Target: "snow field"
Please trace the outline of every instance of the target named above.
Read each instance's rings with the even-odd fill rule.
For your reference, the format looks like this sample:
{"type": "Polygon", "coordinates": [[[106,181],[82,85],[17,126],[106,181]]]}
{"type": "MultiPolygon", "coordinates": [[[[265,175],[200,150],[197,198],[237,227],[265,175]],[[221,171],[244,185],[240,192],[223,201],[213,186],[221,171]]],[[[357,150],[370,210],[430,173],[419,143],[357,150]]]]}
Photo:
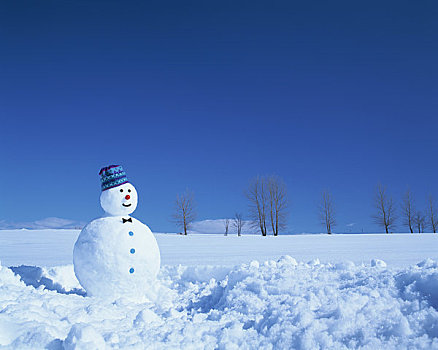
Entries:
{"type": "MultiPolygon", "coordinates": [[[[191,266],[210,265],[222,265],[233,266],[255,260],[262,261],[276,259],[283,255],[289,255],[300,261],[307,261],[318,258],[323,263],[335,263],[349,260],[358,265],[362,263],[369,264],[371,259],[379,259],[384,261],[391,267],[406,267],[417,263],[427,258],[431,258],[438,261],[438,235],[430,234],[404,234],[324,235],[300,235],[272,237],[265,237],[250,235],[239,237],[232,235],[225,237],[223,235],[203,234],[184,236],[162,233],[154,233],[160,249],[162,265],[187,265],[191,266]]],[[[5,266],[29,265],[34,266],[56,266],[73,264],[73,247],[80,232],[79,230],[48,230],[0,230],[0,259],[5,266]]]]}
{"type": "Polygon", "coordinates": [[[277,260],[255,261],[233,267],[168,265],[161,268],[157,283],[149,289],[144,299],[133,302],[122,298],[112,302],[84,296],[74,276],[72,265],[49,268],[17,267],[12,270],[4,266],[0,266],[0,349],[103,349],[107,348],[156,349],[405,349],[438,349],[438,262],[429,259],[407,268],[388,268],[383,261],[376,259],[363,266],[346,261],[335,264],[321,263],[317,258],[307,263],[299,262],[288,255],[277,260]],[[20,275],[26,282],[20,281],[20,275]]]}

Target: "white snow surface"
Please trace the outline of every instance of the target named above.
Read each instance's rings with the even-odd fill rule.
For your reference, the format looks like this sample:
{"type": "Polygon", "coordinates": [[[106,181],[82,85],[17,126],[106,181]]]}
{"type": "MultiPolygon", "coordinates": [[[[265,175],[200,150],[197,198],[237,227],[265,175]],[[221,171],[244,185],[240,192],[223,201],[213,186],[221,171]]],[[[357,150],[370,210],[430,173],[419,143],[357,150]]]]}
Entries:
{"type": "Polygon", "coordinates": [[[418,235],[324,235],[264,237],[255,236],[241,237],[215,235],[186,237],[167,234],[156,234],[162,255],[162,265],[156,283],[148,289],[143,300],[133,301],[124,297],[111,301],[86,296],[75,277],[71,260],[71,251],[79,231],[50,230],[38,231],[17,230],[0,232],[0,349],[284,349],[438,349],[438,236],[430,234],[418,235]]]}
{"type": "MultiPolygon", "coordinates": [[[[266,236],[244,235],[240,237],[233,235],[226,236],[210,234],[206,235],[199,234],[185,236],[167,233],[154,233],[159,246],[161,255],[161,263],[165,265],[187,265],[191,266],[206,265],[221,265],[232,266],[254,260],[264,261],[270,259],[277,259],[283,255],[291,255],[299,261],[307,261],[318,258],[323,262],[335,262],[352,261],[357,264],[368,263],[373,259],[384,260],[391,267],[406,267],[428,258],[438,260],[438,235],[428,234],[398,234],[320,235],[266,236]]],[[[73,260],[73,247],[81,230],[24,230],[0,230],[0,259],[5,266],[29,265],[44,266],[54,266],[71,264],[73,260]]]]}

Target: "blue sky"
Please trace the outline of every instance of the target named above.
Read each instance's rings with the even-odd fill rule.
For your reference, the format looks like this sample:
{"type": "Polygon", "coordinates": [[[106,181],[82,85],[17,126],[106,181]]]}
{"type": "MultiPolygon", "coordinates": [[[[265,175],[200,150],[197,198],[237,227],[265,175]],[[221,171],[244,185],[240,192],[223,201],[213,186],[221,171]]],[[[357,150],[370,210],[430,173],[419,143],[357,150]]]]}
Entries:
{"type": "Polygon", "coordinates": [[[348,224],[354,223],[352,231],[378,231],[372,220],[372,196],[377,183],[383,183],[398,202],[409,185],[420,209],[424,210],[428,193],[438,196],[437,166],[438,94],[438,6],[437,2],[373,1],[360,3],[348,1],[273,2],[221,1],[158,2],[126,1],[16,1],[1,3],[0,20],[0,107],[1,131],[0,220],[27,221],[51,216],[87,221],[101,214],[98,169],[109,164],[122,164],[139,193],[139,206],[134,215],[158,231],[176,231],[170,219],[176,194],[190,188],[195,193],[199,220],[231,217],[237,210],[246,214],[247,204],[242,192],[255,175],[278,174],[287,184],[290,201],[289,232],[317,232],[323,230],[317,218],[317,207],[322,189],[330,188],[335,200],[339,232],[348,231],[348,224]]]}

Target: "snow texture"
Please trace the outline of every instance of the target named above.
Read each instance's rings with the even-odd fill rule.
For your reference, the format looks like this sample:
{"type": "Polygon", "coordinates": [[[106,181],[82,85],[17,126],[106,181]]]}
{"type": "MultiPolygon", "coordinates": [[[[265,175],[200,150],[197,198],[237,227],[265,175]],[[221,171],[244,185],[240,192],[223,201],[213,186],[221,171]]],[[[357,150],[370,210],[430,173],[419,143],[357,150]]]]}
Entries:
{"type": "Polygon", "coordinates": [[[145,290],[143,299],[132,300],[123,296],[114,300],[105,300],[87,296],[75,277],[72,264],[63,263],[66,258],[57,253],[71,251],[79,231],[52,230],[36,231],[0,231],[0,259],[6,256],[8,261],[28,261],[27,265],[7,267],[9,263],[0,264],[0,349],[146,349],[423,349],[438,349],[438,236],[430,234],[418,235],[360,235],[261,237],[227,237],[216,235],[185,237],[167,234],[157,234],[165,261],[154,284],[145,290]],[[36,261],[48,261],[48,267],[34,266],[36,261]]]}
{"type": "Polygon", "coordinates": [[[184,266],[165,266],[161,270],[157,284],[147,290],[147,300],[138,303],[122,298],[110,302],[78,294],[79,285],[70,285],[74,277],[72,268],[56,267],[39,275],[51,281],[51,285],[35,287],[30,283],[32,271],[18,268],[14,271],[3,266],[0,270],[0,349],[103,349],[108,348],[217,349],[438,349],[438,263],[430,259],[405,269],[389,269],[379,264],[358,266],[351,262],[324,265],[316,259],[307,263],[299,262],[287,255],[278,260],[254,261],[231,268],[215,266],[188,267],[184,266]]]}

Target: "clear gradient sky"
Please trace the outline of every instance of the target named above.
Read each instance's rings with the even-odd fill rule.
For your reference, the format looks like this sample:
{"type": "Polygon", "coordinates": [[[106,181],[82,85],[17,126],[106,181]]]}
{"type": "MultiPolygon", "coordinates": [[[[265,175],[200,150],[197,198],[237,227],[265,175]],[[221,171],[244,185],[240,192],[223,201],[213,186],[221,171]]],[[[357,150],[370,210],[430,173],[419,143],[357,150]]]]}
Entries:
{"type": "Polygon", "coordinates": [[[285,180],[290,198],[289,233],[322,231],[317,215],[317,207],[322,189],[332,190],[337,210],[338,232],[347,232],[351,223],[353,231],[378,231],[371,218],[373,192],[378,182],[383,183],[398,202],[409,185],[419,208],[424,210],[428,193],[438,196],[438,3],[434,1],[121,1],[68,0],[26,1],[2,1],[0,7],[0,170],[0,220],[27,221],[51,216],[87,221],[101,214],[98,169],[109,164],[122,164],[139,193],[139,206],[134,215],[157,231],[177,231],[170,221],[175,195],[188,187],[195,192],[199,220],[231,217],[237,210],[246,213],[247,205],[243,192],[251,178],[259,174],[277,174],[285,180]]]}

